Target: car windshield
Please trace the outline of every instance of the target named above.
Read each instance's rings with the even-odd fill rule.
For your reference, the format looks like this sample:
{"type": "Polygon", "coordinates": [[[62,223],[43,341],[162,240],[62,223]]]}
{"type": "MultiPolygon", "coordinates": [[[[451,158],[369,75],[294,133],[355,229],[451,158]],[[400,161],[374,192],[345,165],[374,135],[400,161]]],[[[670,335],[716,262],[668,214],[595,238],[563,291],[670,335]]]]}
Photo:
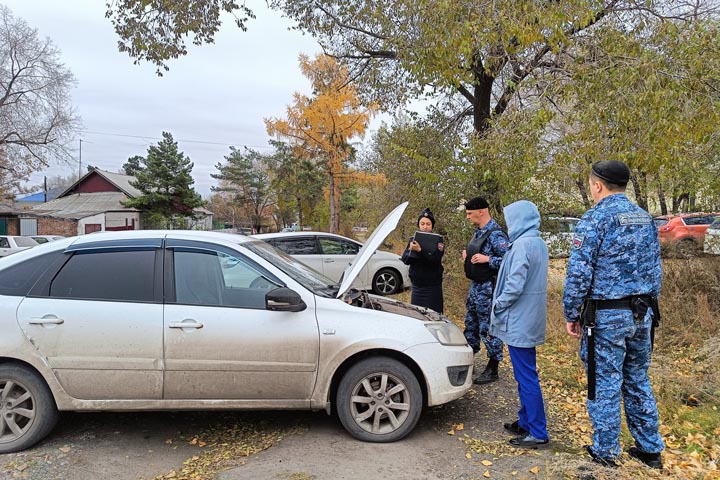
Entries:
{"type": "Polygon", "coordinates": [[[32,247],[37,245],[38,243],[34,240],[32,238],[24,237],[14,237],[15,243],[16,243],[18,247],[32,247]]]}
{"type": "Polygon", "coordinates": [[[284,252],[261,240],[247,241],[241,245],[256,254],[291,277],[306,288],[317,295],[330,298],[334,297],[338,290],[338,285],[330,279],[289,255],[284,252]]]}
{"type": "Polygon", "coordinates": [[[714,219],[714,220],[710,225],[709,229],[720,230],[720,216],[719,216],[714,219]]]}
{"type": "Polygon", "coordinates": [[[659,227],[667,224],[669,220],[666,218],[656,218],[655,217],[654,222],[658,228],[659,227]]]}

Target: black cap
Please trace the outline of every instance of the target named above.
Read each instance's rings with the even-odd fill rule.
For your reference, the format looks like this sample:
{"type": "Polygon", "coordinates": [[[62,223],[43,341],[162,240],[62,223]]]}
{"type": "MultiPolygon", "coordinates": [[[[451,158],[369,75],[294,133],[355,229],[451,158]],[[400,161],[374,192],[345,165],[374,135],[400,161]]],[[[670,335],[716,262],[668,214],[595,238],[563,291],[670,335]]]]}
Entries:
{"type": "Polygon", "coordinates": [[[421,212],[417,220],[418,225],[419,221],[423,218],[427,218],[431,221],[431,225],[434,227],[435,223],[435,219],[433,214],[431,210],[428,208],[424,208],[421,212]]]}
{"type": "Polygon", "coordinates": [[[482,197],[475,197],[468,201],[464,205],[466,210],[477,210],[489,208],[488,202],[482,197]]]}
{"type": "Polygon", "coordinates": [[[607,161],[603,161],[597,162],[592,165],[592,173],[597,177],[610,183],[622,186],[627,185],[630,177],[630,171],[626,164],[620,161],[614,160],[607,161]]]}

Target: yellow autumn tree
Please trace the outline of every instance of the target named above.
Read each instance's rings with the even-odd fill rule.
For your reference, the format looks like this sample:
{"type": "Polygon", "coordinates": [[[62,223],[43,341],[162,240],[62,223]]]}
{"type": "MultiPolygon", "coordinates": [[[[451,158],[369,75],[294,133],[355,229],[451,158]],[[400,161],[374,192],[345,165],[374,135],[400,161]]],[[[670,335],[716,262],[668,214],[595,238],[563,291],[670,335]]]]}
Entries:
{"type": "Polygon", "coordinates": [[[321,54],[311,60],[307,55],[300,55],[299,62],[302,73],[310,80],[313,88],[313,96],[308,96],[295,92],[294,103],[288,107],[286,117],[265,119],[268,134],[286,141],[293,146],[296,156],[321,162],[328,177],[330,221],[329,230],[334,233],[340,232],[340,197],[339,182],[344,170],[346,161],[351,153],[349,139],[363,136],[370,120],[375,113],[375,109],[362,105],[355,88],[351,85],[347,69],[341,66],[331,57],[321,54]]]}

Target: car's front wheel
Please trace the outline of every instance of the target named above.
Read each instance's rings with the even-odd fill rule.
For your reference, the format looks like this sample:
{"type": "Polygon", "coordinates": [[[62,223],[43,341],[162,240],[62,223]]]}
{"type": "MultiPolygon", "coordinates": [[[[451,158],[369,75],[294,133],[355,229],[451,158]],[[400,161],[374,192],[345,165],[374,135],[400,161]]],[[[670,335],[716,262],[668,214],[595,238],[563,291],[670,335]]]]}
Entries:
{"type": "Polygon", "coordinates": [[[386,268],[378,271],[373,278],[372,285],[373,292],[380,295],[390,295],[398,293],[400,291],[402,284],[402,280],[398,272],[386,268]]]}
{"type": "Polygon", "coordinates": [[[26,366],[14,364],[0,365],[0,454],[15,452],[28,448],[44,438],[54,427],[58,419],[58,412],[52,394],[43,379],[35,372],[26,366]]]}
{"type": "Polygon", "coordinates": [[[337,394],[337,412],[340,420],[347,431],[357,439],[370,442],[393,442],[406,436],[415,426],[421,414],[423,401],[421,388],[417,379],[410,369],[397,360],[384,357],[374,357],[362,360],[349,369],[340,382],[337,394]]]}

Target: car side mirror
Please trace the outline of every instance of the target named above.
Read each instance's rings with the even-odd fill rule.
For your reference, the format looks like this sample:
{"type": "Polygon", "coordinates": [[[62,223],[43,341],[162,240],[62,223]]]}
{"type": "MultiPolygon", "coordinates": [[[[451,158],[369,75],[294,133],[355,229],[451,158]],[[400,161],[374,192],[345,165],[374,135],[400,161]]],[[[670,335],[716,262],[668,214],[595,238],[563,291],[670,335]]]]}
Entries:
{"type": "Polygon", "coordinates": [[[267,293],[265,297],[267,310],[276,311],[298,312],[305,310],[307,306],[298,293],[286,287],[280,287],[267,293]]]}

